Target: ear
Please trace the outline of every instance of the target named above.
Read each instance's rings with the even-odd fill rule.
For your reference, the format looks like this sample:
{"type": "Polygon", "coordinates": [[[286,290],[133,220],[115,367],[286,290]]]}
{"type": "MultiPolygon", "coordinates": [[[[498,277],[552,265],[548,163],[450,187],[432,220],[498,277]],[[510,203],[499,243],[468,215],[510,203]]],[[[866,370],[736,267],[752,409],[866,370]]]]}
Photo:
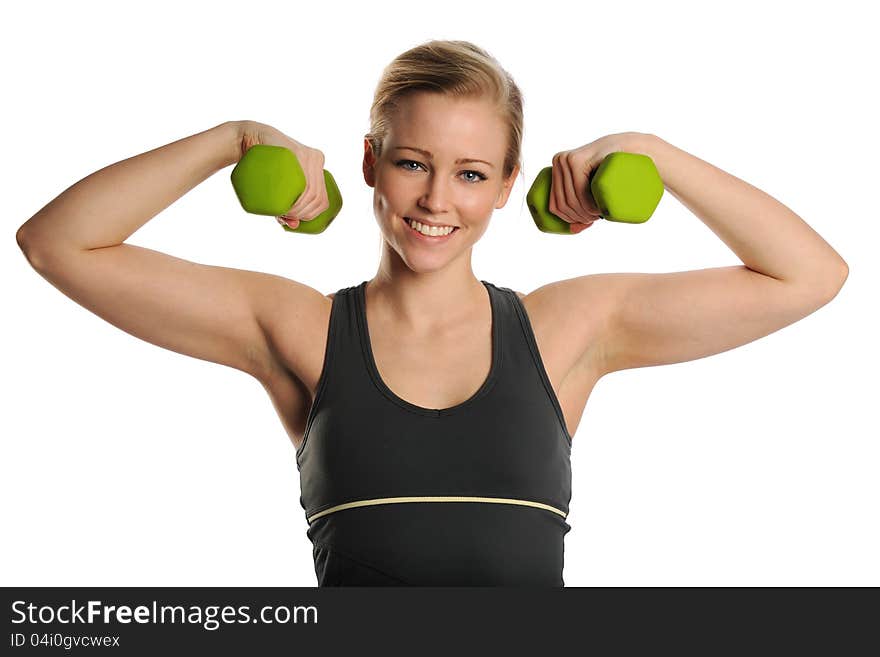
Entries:
{"type": "Polygon", "coordinates": [[[373,187],[375,186],[375,179],[374,168],[376,160],[370,140],[366,138],[364,140],[364,155],[362,167],[365,181],[368,186],[373,187]]]}
{"type": "Polygon", "coordinates": [[[498,209],[503,208],[508,199],[520,169],[519,165],[516,164],[509,177],[503,182],[501,191],[496,202],[495,208],[498,209]]]}

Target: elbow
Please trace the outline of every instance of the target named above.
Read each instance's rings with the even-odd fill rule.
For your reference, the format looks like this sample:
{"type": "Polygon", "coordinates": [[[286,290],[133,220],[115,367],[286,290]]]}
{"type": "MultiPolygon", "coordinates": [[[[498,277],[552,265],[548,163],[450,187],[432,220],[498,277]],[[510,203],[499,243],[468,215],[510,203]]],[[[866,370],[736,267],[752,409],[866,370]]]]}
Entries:
{"type": "Polygon", "coordinates": [[[840,290],[847,279],[849,274],[849,269],[848,265],[845,261],[841,261],[841,268],[838,277],[837,291],[840,290]]]}
{"type": "Polygon", "coordinates": [[[19,249],[26,253],[34,248],[38,241],[37,235],[35,229],[32,218],[20,226],[16,233],[16,241],[19,249]]]}
{"type": "Polygon", "coordinates": [[[23,224],[17,231],[16,236],[17,245],[24,255],[31,267],[39,272],[43,266],[43,262],[44,256],[39,253],[27,224],[23,224]]]}
{"type": "Polygon", "coordinates": [[[810,276],[796,279],[794,285],[799,288],[805,299],[811,299],[815,302],[819,301],[823,305],[835,298],[839,293],[848,277],[849,271],[847,264],[841,259],[840,262],[832,267],[827,266],[814,270],[810,276]]]}
{"type": "Polygon", "coordinates": [[[827,300],[829,301],[836,297],[842,288],[849,275],[849,269],[847,263],[842,260],[838,271],[828,279],[827,300]]]}
{"type": "Polygon", "coordinates": [[[24,223],[18,230],[16,234],[16,239],[18,247],[23,251],[26,251],[27,247],[27,242],[26,229],[27,223],[24,223]]]}

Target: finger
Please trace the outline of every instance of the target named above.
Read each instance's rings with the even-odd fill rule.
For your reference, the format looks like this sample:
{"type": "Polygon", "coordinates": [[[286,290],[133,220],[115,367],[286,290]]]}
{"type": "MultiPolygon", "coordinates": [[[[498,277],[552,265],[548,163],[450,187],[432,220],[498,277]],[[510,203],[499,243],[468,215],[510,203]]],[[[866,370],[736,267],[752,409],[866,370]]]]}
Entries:
{"type": "Polygon", "coordinates": [[[307,186],[299,200],[302,201],[301,208],[296,217],[301,220],[310,220],[318,215],[314,212],[318,193],[318,189],[319,185],[314,182],[318,180],[314,164],[309,166],[309,171],[307,177],[307,186]]]}
{"type": "Polygon", "coordinates": [[[593,222],[591,221],[588,223],[577,223],[571,225],[571,230],[572,234],[577,234],[587,229],[592,226],[593,222]]]}
{"type": "Polygon", "coordinates": [[[316,198],[305,205],[298,215],[298,219],[306,221],[309,221],[317,217],[323,210],[321,209],[320,200],[316,198]]]}
{"type": "Polygon", "coordinates": [[[323,169],[319,169],[316,180],[322,181],[318,186],[317,184],[314,190],[314,198],[304,210],[302,217],[308,220],[315,218],[321,214],[329,208],[329,200],[326,188],[326,183],[324,179],[323,169]]]}
{"type": "Polygon", "coordinates": [[[552,158],[551,177],[551,192],[548,207],[551,213],[563,220],[572,223],[564,206],[564,182],[560,170],[561,166],[560,161],[560,153],[558,153],[552,158]]]}
{"type": "Polygon", "coordinates": [[[298,217],[302,216],[302,210],[303,206],[301,202],[302,200],[302,196],[300,196],[290,209],[285,213],[284,217],[291,218],[298,217]]]}
{"type": "Polygon", "coordinates": [[[597,218],[602,218],[601,212],[596,204],[592,194],[591,182],[592,177],[595,173],[595,168],[590,169],[585,164],[586,174],[586,182],[583,191],[585,202],[585,211],[591,216],[597,218]]]}
{"type": "Polygon", "coordinates": [[[589,192],[588,192],[591,169],[589,165],[589,160],[571,161],[572,181],[572,188],[576,201],[573,205],[575,205],[580,219],[594,218],[598,215],[590,206],[589,192]]]}
{"type": "Polygon", "coordinates": [[[314,179],[313,167],[309,167],[305,177],[305,187],[289,210],[287,211],[286,216],[302,219],[306,217],[311,217],[311,215],[307,214],[309,207],[313,202],[314,194],[313,192],[314,186],[309,182],[314,179]]]}
{"type": "Polygon", "coordinates": [[[306,214],[304,214],[304,217],[310,219],[316,218],[326,211],[329,207],[329,202],[324,196],[324,200],[320,199],[321,198],[317,199],[315,205],[308,209],[306,214]]]}
{"type": "Polygon", "coordinates": [[[303,206],[299,211],[298,218],[305,220],[312,220],[329,208],[329,202],[324,179],[323,169],[316,164],[312,172],[312,180],[320,181],[320,184],[313,185],[309,190],[308,193],[304,192],[301,198],[303,198],[303,206]]]}
{"type": "Polygon", "coordinates": [[[573,221],[581,221],[579,207],[581,205],[575,188],[573,170],[568,156],[561,158],[561,176],[563,180],[563,186],[564,202],[573,221]]]}

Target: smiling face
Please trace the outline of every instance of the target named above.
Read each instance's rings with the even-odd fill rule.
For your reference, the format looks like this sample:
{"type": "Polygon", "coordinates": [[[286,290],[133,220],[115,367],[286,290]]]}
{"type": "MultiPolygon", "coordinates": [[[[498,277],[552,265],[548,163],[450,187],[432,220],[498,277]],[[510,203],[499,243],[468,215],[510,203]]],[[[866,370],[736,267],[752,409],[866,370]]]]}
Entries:
{"type": "Polygon", "coordinates": [[[369,141],[365,139],[364,170],[365,182],[374,189],[374,212],[387,245],[414,271],[434,271],[467,253],[486,230],[493,210],[505,206],[518,171],[518,166],[507,179],[503,179],[503,163],[507,148],[508,128],[495,106],[483,99],[462,99],[431,92],[418,92],[402,100],[384,142],[381,157],[376,160],[369,141]],[[424,224],[456,227],[449,237],[421,237],[404,218],[418,218],[424,224]]]}

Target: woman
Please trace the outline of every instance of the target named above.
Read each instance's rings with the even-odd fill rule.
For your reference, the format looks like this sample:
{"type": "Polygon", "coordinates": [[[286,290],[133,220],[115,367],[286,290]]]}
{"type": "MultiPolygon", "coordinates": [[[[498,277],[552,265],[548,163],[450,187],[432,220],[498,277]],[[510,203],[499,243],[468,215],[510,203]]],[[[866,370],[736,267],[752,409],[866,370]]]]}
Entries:
{"type": "Polygon", "coordinates": [[[197,264],[124,243],[139,227],[207,177],[238,160],[254,143],[285,146],[295,152],[308,178],[306,190],[282,220],[294,227],[329,207],[322,175],[324,156],[265,124],[236,120],[102,169],[65,191],[21,227],[17,240],[36,270],[65,294],[121,329],[159,346],[248,372],[265,386],[295,447],[319,585],[562,585],[563,541],[571,492],[570,449],[586,401],[598,379],[611,371],[694,360],[753,341],[807,316],[835,297],[849,271],[843,259],[797,215],[761,191],[654,136],[641,133],[614,134],[554,156],[550,210],[582,232],[599,216],[595,204],[585,195],[590,172],[612,151],[637,152],[652,156],[667,189],[733,249],[745,265],[665,274],[596,274],[550,283],[526,295],[476,279],[471,268],[472,248],[486,230],[494,209],[504,207],[521,166],[522,96],[512,79],[487,52],[463,41],[433,41],[404,52],[385,69],[376,91],[364,147],[363,178],[374,190],[374,212],[384,240],[379,268],[373,279],[326,296],[308,286],[274,275],[197,264]],[[124,206],[115,202],[120,188],[128,193],[124,206]]]}

